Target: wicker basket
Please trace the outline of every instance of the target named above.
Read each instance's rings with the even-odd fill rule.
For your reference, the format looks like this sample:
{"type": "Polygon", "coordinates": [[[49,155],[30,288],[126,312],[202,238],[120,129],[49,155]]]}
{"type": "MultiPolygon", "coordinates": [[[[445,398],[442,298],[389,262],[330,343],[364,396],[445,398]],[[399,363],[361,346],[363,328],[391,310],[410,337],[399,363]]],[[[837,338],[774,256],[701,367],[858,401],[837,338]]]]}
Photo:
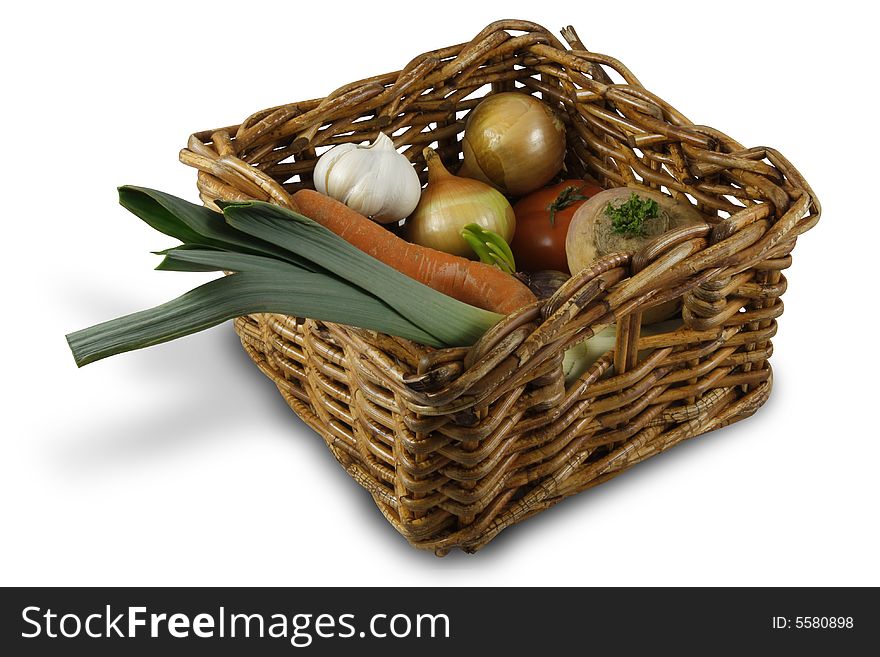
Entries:
{"type": "Polygon", "coordinates": [[[180,160],[199,169],[198,186],[203,202],[212,208],[216,199],[261,199],[290,207],[290,193],[309,186],[316,158],[330,145],[374,139],[380,130],[389,134],[425,177],[421,148],[432,143],[447,163],[457,162],[466,114],[488,93],[516,90],[533,94],[556,109],[568,128],[565,177],[592,177],[606,187],[626,185],[660,190],[697,205],[710,225],[666,234],[640,252],[616,254],[575,275],[551,300],[534,304],[506,318],[472,347],[438,350],[369,331],[280,315],[257,315],[236,319],[235,327],[249,356],[277,386],[293,410],[324,439],[334,456],[371,495],[384,515],[413,546],[444,554],[454,547],[474,552],[506,528],[578,492],[604,482],[637,463],[685,440],[750,416],[767,399],[772,383],[770,357],[792,252],[797,237],[817,224],[820,204],[801,174],[776,150],[765,147],[746,148],[719,131],[693,123],[648,90],[616,59],[587,51],[572,27],[561,30],[570,50],[545,29],[530,22],[507,20],[490,24],[470,42],[421,54],[399,71],[347,84],[325,97],[259,111],[237,126],[193,134],[180,160]],[[561,371],[564,350],[616,321],[616,346],[568,386],[561,371]],[[683,297],[680,327],[658,334],[642,335],[640,317],[645,308],[683,297]]]}

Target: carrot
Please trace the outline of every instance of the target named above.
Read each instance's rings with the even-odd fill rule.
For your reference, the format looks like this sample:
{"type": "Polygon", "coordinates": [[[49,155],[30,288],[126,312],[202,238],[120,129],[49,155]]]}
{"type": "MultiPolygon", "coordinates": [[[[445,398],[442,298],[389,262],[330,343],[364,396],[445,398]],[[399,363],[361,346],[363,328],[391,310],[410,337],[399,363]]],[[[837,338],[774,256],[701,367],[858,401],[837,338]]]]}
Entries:
{"type": "Polygon", "coordinates": [[[293,201],[299,212],[330,230],[356,247],[402,273],[447,295],[474,306],[507,315],[535,300],[534,294],[516,278],[485,263],[473,261],[406,241],[333,198],[312,190],[300,190],[293,195],[293,201]]]}

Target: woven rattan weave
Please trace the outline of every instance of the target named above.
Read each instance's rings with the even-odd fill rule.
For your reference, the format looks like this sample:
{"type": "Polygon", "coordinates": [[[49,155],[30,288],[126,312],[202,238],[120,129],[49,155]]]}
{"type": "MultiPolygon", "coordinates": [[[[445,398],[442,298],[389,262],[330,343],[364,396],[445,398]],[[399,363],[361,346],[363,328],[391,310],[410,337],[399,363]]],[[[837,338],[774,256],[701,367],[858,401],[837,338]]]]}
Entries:
{"type": "Polygon", "coordinates": [[[347,84],[325,97],[258,111],[240,125],[193,134],[179,157],[198,170],[198,190],[209,207],[218,199],[259,199],[291,207],[290,193],[310,185],[315,159],[330,145],[374,139],[380,130],[387,133],[425,176],[422,148],[432,143],[451,168],[457,162],[467,113],[487,94],[513,90],[533,94],[552,107],[567,125],[566,177],[591,177],[606,187],[654,188],[696,205],[709,224],[666,234],[640,252],[611,255],[576,275],[548,301],[538,302],[506,318],[473,347],[436,350],[396,338],[339,325],[275,315],[240,317],[234,325],[249,356],[275,383],[293,410],[324,439],[334,456],[373,497],[381,512],[413,546],[444,554],[453,548],[476,551],[504,529],[575,493],[607,481],[633,465],[684,440],[748,417],[766,400],[772,385],[770,358],[793,248],[798,236],[817,224],[821,205],[801,174],[776,150],[766,147],[747,148],[717,130],[693,123],[649,90],[618,60],[587,51],[571,26],[561,31],[568,47],[545,29],[531,22],[507,20],[490,24],[470,42],[426,53],[411,60],[402,70],[347,84]],[[566,348],[615,323],[617,345],[576,380],[566,385],[561,364],[566,348]],[[681,322],[665,332],[646,335],[639,319],[644,308],[682,297],[681,322]]]}

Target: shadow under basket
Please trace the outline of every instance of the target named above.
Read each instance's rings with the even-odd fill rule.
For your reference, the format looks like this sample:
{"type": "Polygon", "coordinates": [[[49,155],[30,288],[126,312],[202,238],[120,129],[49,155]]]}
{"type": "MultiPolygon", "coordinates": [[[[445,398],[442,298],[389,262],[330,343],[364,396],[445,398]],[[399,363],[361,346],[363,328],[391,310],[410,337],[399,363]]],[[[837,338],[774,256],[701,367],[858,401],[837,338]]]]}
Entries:
{"type": "Polygon", "coordinates": [[[695,205],[708,224],[665,234],[637,253],[617,253],[574,275],[551,299],[530,305],[505,318],[472,347],[437,350],[402,339],[341,325],[269,314],[238,318],[234,326],[249,356],[276,385],[293,410],[324,439],[338,462],[369,492],[384,515],[413,546],[443,555],[453,548],[476,551],[506,528],[683,441],[748,417],[767,399],[773,381],[769,359],[794,245],[798,236],[817,224],[821,206],[808,184],[783,155],[769,147],[747,148],[715,129],[693,123],[650,91],[617,59],[587,51],[572,27],[561,30],[567,46],[540,25],[510,20],[492,23],[470,42],[421,54],[399,71],[347,84],[325,97],[262,110],[239,125],[192,134],[180,160],[198,169],[198,188],[203,202],[216,210],[216,199],[258,199],[290,207],[290,194],[310,186],[317,157],[334,144],[372,140],[385,131],[426,180],[422,148],[432,144],[451,168],[457,165],[467,113],[486,95],[510,90],[531,94],[551,107],[566,125],[565,178],[593,178],[603,186],[658,190],[695,205]],[[563,353],[614,323],[614,345],[577,378],[565,382],[563,353]],[[643,310],[679,298],[679,320],[667,330],[646,331],[641,324],[643,310]]]}

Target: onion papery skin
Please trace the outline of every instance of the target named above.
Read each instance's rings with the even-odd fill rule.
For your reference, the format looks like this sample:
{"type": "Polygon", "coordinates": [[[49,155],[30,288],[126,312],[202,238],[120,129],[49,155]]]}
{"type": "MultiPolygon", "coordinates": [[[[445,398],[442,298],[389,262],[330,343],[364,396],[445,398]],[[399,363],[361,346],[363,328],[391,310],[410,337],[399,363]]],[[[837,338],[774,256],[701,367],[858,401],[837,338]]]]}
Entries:
{"type": "Polygon", "coordinates": [[[512,206],[500,192],[482,181],[452,175],[443,165],[436,153],[431,149],[424,149],[429,175],[428,183],[422,192],[418,206],[405,223],[405,234],[408,241],[459,256],[474,259],[476,255],[471,247],[461,236],[461,230],[468,224],[475,223],[498,234],[508,243],[512,241],[515,231],[516,221],[512,206]]]}
{"type": "Polygon", "coordinates": [[[505,92],[490,96],[476,107],[468,117],[462,142],[464,160],[458,175],[486,182],[507,195],[516,197],[527,194],[545,185],[561,170],[566,151],[565,130],[561,121],[547,105],[530,95],[514,92],[505,92]]]}

